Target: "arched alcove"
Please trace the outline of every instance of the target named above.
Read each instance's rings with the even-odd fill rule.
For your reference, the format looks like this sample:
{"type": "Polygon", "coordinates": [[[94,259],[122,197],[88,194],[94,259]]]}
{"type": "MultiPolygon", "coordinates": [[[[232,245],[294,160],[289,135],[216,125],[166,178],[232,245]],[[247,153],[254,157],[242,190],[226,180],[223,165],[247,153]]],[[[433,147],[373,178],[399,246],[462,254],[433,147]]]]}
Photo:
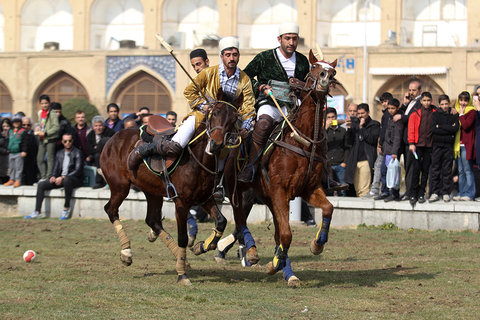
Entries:
{"type": "Polygon", "coordinates": [[[33,100],[36,110],[39,110],[38,101],[38,97],[43,94],[46,94],[50,97],[51,101],[54,101],[62,103],[69,99],[77,97],[83,98],[86,100],[90,100],[87,92],[83,85],[80,82],[70,75],[62,71],[56,73],[46,80],[37,90],[33,100]]]}
{"type": "Polygon", "coordinates": [[[216,0],[166,0],[163,6],[162,15],[162,35],[172,46],[180,48],[189,49],[193,48],[197,46],[208,45],[210,39],[214,41],[209,43],[215,46],[215,40],[219,40],[219,18],[218,5],[216,0]]]}
{"type": "Polygon", "coordinates": [[[358,46],[363,46],[365,39],[365,33],[367,33],[367,45],[372,46],[376,46],[380,44],[381,21],[381,13],[380,0],[374,0],[366,2],[366,0],[338,0],[334,1],[326,0],[317,0],[317,21],[316,25],[317,31],[317,42],[320,46],[327,47],[358,46]]]}
{"type": "MultiPolygon", "coordinates": [[[[397,76],[393,76],[388,80],[378,89],[376,94],[376,98],[380,97],[382,93],[386,92],[390,92],[394,98],[398,99],[403,104],[403,98],[408,91],[408,87],[410,80],[415,78],[420,80],[422,84],[422,92],[429,91],[432,95],[433,99],[432,103],[435,105],[438,105],[438,97],[444,93],[444,91],[430,76],[426,75],[411,76],[405,75],[401,75],[397,76]]],[[[381,105],[378,103],[375,108],[379,111],[381,110],[381,105]]]]}
{"type": "Polygon", "coordinates": [[[57,42],[59,45],[59,49],[66,50],[71,50],[73,47],[73,21],[72,8],[69,0],[26,0],[21,11],[21,51],[38,51],[44,49],[44,43],[51,42],[57,42]]]}
{"type": "Polygon", "coordinates": [[[13,100],[10,91],[2,81],[0,81],[0,116],[6,116],[11,115],[12,111],[13,100]]]}
{"type": "Polygon", "coordinates": [[[90,47],[92,50],[99,49],[118,49],[121,40],[134,40],[137,46],[142,46],[144,43],[144,10],[141,0],[97,0],[91,5],[90,16],[90,47]]]}
{"type": "MultiPolygon", "coordinates": [[[[278,46],[277,38],[279,25],[284,22],[297,22],[297,7],[296,0],[244,0],[239,2],[238,7],[238,29],[237,33],[240,41],[240,47],[247,48],[270,48],[278,46]]],[[[302,30],[300,30],[300,37],[302,37],[302,30]]]]}
{"type": "Polygon", "coordinates": [[[120,83],[114,91],[111,100],[117,103],[120,107],[122,114],[137,112],[140,107],[147,106],[153,114],[163,114],[170,110],[172,106],[172,98],[168,89],[162,82],[150,74],[144,71],[138,71],[120,83]]]}

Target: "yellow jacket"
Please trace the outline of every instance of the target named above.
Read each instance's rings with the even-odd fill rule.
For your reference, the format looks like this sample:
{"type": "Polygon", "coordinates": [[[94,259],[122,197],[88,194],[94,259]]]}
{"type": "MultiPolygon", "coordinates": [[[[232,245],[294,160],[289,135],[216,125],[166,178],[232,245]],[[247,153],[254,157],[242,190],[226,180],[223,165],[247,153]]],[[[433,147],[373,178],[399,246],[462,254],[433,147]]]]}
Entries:
{"type": "MultiPolygon", "coordinates": [[[[207,98],[212,100],[219,100],[219,92],[221,89],[219,77],[219,68],[217,64],[216,66],[206,68],[199,73],[194,80],[199,89],[192,82],[185,88],[184,93],[185,98],[187,99],[192,111],[188,116],[192,115],[196,115],[196,128],[205,116],[205,115],[196,108],[205,101],[204,100],[199,90],[202,90],[207,98]]],[[[240,70],[240,74],[239,83],[236,92],[236,99],[243,93],[243,104],[238,110],[242,117],[243,121],[256,116],[255,107],[254,109],[255,99],[250,79],[246,73],[240,70]]]]}

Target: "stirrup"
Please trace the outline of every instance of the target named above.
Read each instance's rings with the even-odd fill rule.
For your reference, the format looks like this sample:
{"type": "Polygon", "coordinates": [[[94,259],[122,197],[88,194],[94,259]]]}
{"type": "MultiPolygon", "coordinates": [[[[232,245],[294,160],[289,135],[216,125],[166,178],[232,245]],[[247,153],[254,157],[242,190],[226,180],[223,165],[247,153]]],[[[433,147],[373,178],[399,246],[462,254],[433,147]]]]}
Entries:
{"type": "Polygon", "coordinates": [[[178,194],[175,187],[171,181],[169,181],[166,185],[165,190],[166,188],[167,199],[169,200],[173,200],[174,198],[178,197],[178,194]],[[170,187],[173,191],[173,197],[170,196],[169,188],[170,190],[170,187]]]}

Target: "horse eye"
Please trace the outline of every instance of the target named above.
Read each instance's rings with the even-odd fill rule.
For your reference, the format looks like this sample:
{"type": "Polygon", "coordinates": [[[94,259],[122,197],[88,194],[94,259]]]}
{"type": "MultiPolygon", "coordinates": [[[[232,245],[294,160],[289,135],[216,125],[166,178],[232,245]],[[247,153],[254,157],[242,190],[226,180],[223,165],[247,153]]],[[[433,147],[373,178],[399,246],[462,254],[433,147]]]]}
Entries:
{"type": "Polygon", "coordinates": [[[325,72],[322,71],[320,74],[321,77],[324,77],[325,76],[325,72]]]}
{"type": "Polygon", "coordinates": [[[212,114],[215,118],[216,117],[218,113],[216,109],[215,112],[214,110],[212,114]]]}
{"type": "Polygon", "coordinates": [[[315,64],[314,64],[312,65],[312,69],[314,69],[318,66],[315,64]]]}

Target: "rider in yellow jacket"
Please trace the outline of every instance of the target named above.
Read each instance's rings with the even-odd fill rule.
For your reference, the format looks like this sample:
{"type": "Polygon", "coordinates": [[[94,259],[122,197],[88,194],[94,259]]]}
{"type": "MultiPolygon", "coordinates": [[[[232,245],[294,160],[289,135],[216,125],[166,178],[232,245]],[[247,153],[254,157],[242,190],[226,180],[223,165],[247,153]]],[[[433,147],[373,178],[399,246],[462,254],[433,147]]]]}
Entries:
{"type": "Polygon", "coordinates": [[[229,96],[236,100],[243,94],[243,104],[238,110],[242,118],[242,130],[248,131],[252,127],[252,123],[256,116],[254,105],[255,101],[250,79],[245,73],[238,68],[238,63],[240,54],[238,40],[233,37],[226,37],[221,40],[219,44],[221,63],[217,66],[210,67],[203,70],[199,73],[195,79],[195,83],[190,83],[185,89],[184,94],[189,103],[192,110],[187,116],[171,140],[164,140],[160,145],[156,142],[146,143],[134,149],[131,153],[128,159],[128,168],[132,170],[136,169],[141,163],[143,158],[150,155],[157,154],[174,157],[180,155],[183,149],[193,137],[195,130],[205,117],[205,112],[208,107],[208,103],[216,100],[220,100],[220,92],[222,92],[222,96],[229,96]],[[201,91],[203,92],[209,101],[204,101],[201,91]]]}

